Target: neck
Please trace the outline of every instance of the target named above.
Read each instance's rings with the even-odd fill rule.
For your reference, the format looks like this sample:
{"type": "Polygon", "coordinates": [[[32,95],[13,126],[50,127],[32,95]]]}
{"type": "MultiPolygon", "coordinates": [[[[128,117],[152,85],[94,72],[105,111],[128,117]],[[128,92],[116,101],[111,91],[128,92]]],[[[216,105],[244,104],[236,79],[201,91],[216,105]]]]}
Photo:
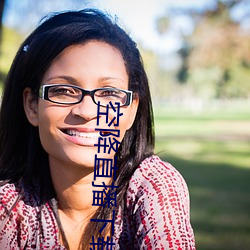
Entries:
{"type": "MultiPolygon", "coordinates": [[[[74,220],[79,218],[79,216],[84,217],[89,217],[97,210],[98,206],[92,206],[93,200],[93,190],[103,190],[103,187],[93,187],[92,183],[94,180],[94,167],[93,169],[76,166],[65,167],[60,164],[50,164],[50,169],[52,181],[57,196],[58,206],[59,210],[60,210],[69,217],[74,220]]],[[[94,184],[100,185],[104,182],[107,186],[110,181],[110,178],[102,178],[98,177],[94,184]]]]}
{"type": "MultiPolygon", "coordinates": [[[[53,186],[57,196],[59,220],[60,220],[61,230],[60,238],[62,243],[63,244],[73,250],[77,249],[81,249],[82,239],[83,233],[91,218],[99,207],[97,206],[92,206],[93,202],[93,190],[103,190],[103,187],[93,187],[92,183],[94,179],[94,168],[86,168],[82,166],[66,166],[54,161],[50,161],[50,169],[53,186]]],[[[95,184],[102,186],[103,181],[107,186],[110,181],[110,178],[99,178],[95,180],[95,184]]]]}

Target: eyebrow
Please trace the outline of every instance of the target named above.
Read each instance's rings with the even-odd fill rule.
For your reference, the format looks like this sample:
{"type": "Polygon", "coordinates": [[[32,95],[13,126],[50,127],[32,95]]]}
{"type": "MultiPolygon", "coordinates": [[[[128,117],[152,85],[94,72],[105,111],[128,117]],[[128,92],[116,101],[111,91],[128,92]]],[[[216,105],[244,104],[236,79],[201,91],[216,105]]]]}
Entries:
{"type": "Polygon", "coordinates": [[[62,79],[67,81],[73,84],[76,84],[77,86],[78,82],[75,78],[74,78],[70,76],[60,75],[58,76],[53,76],[49,78],[46,80],[47,82],[52,80],[56,80],[57,78],[57,80],[62,79]]]}
{"type": "Polygon", "coordinates": [[[120,78],[112,77],[104,77],[100,78],[100,81],[104,81],[115,80],[117,81],[118,80],[122,82],[124,82],[124,80],[120,78]]]}
{"type": "MultiPolygon", "coordinates": [[[[49,81],[58,79],[62,79],[67,81],[73,84],[77,84],[76,85],[80,82],[76,81],[78,80],[70,76],[60,75],[58,76],[53,76],[47,79],[46,82],[49,81]]],[[[99,80],[100,82],[113,80],[117,81],[122,82],[124,83],[125,81],[123,79],[114,77],[101,77],[99,80]]]]}

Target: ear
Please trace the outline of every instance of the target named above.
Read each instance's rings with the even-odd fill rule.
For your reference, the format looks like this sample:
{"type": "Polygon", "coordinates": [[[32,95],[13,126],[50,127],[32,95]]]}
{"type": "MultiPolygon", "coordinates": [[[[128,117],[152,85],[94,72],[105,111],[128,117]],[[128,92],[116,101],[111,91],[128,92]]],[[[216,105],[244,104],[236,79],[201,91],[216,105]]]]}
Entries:
{"type": "Polygon", "coordinates": [[[134,94],[132,103],[131,104],[128,108],[130,108],[130,115],[128,123],[127,130],[129,130],[132,126],[134,122],[136,116],[139,103],[139,98],[137,94],[134,94]]]}
{"type": "Polygon", "coordinates": [[[38,101],[36,97],[34,97],[34,94],[30,88],[25,88],[23,92],[23,104],[25,113],[28,120],[32,125],[37,127],[39,123],[37,122],[39,121],[38,116],[38,101]]]}

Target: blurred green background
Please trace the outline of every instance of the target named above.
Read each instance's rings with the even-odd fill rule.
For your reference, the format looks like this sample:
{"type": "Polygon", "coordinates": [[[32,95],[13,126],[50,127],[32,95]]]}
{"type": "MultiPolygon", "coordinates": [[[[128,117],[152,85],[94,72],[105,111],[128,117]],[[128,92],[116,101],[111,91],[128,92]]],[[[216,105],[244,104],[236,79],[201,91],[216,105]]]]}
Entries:
{"type": "MultiPolygon", "coordinates": [[[[0,74],[0,88],[2,88],[4,80],[17,49],[24,38],[35,26],[32,20],[39,20],[46,12],[96,6],[124,17],[124,22],[127,29],[138,43],[149,78],[154,107],[156,138],[156,152],[163,159],[174,165],[184,177],[190,189],[191,203],[191,219],[196,238],[197,249],[206,250],[245,250],[250,249],[250,109],[250,4],[248,0],[219,0],[184,1],[152,0],[135,2],[131,0],[120,3],[114,0],[106,1],[80,1],[76,0],[62,1],[40,1],[24,0],[21,5],[17,0],[0,1],[0,8],[5,1],[4,17],[1,35],[0,74]],[[155,33],[156,41],[151,37],[150,33],[145,33],[145,37],[139,36],[142,26],[129,26],[129,19],[134,24],[143,20],[149,19],[154,15],[152,28],[155,33]],[[137,15],[132,17],[132,10],[137,15]],[[147,43],[151,39],[156,42],[147,43]],[[153,11],[158,6],[158,11],[153,11]],[[144,11],[140,11],[143,5],[144,11]]],[[[144,30],[151,28],[145,25],[144,30]]]]}
{"type": "Polygon", "coordinates": [[[180,171],[187,181],[190,190],[191,202],[191,219],[196,238],[197,249],[238,250],[245,250],[249,249],[250,243],[250,187],[249,183],[250,175],[250,130],[249,132],[250,123],[249,108],[239,110],[233,106],[214,110],[209,109],[203,110],[203,113],[195,114],[186,109],[164,108],[156,109],[156,137],[157,143],[156,150],[163,159],[170,162],[180,171]]]}

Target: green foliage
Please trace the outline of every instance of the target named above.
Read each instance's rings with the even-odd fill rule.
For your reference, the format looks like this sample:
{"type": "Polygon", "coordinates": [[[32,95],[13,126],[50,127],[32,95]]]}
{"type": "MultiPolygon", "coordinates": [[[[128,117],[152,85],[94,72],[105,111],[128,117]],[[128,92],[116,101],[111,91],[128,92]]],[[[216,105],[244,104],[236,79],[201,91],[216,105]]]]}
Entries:
{"type": "Polygon", "coordinates": [[[156,28],[159,33],[160,34],[164,34],[169,27],[169,18],[168,20],[167,16],[161,16],[160,18],[159,16],[156,22],[156,28]]]}
{"type": "Polygon", "coordinates": [[[213,84],[215,89],[214,93],[214,97],[221,98],[250,97],[249,86],[243,83],[244,82],[245,74],[250,74],[250,69],[244,66],[244,64],[248,65],[250,62],[250,32],[244,31],[241,27],[241,23],[233,20],[230,14],[231,8],[243,1],[230,1],[226,2],[218,1],[217,8],[206,10],[199,16],[198,21],[195,25],[195,30],[189,40],[194,46],[191,54],[189,58],[189,63],[191,74],[193,70],[203,70],[207,68],[217,68],[220,72],[217,79],[213,84]],[[237,72],[239,72],[244,73],[242,75],[237,72]]]}
{"type": "MultiPolygon", "coordinates": [[[[169,12],[167,18],[171,24],[172,18],[176,18],[176,15],[184,15],[193,20],[193,31],[190,35],[179,34],[183,41],[183,47],[179,50],[179,54],[181,61],[179,68],[176,72],[177,79],[179,83],[185,83],[190,89],[194,96],[199,96],[203,98],[250,98],[250,86],[245,76],[250,75],[250,27],[243,29],[242,24],[249,15],[250,7],[249,1],[245,0],[229,0],[225,1],[217,0],[211,5],[199,10],[192,8],[188,9],[180,8],[178,10],[174,9],[173,13],[169,12]],[[240,6],[242,13],[245,12],[240,19],[236,20],[232,18],[232,11],[240,6]],[[207,94],[204,90],[208,90],[207,94]]],[[[158,19],[160,25],[164,17],[158,19]]],[[[171,29],[171,25],[168,25],[165,29],[171,29]]]]}
{"type": "Polygon", "coordinates": [[[140,50],[142,55],[143,61],[147,74],[149,81],[150,88],[154,103],[160,103],[165,102],[166,99],[170,96],[172,91],[173,75],[162,67],[160,58],[157,54],[150,50],[148,50],[140,46],[140,50]]]}
{"type": "Polygon", "coordinates": [[[196,96],[207,99],[211,99],[215,97],[222,98],[250,98],[250,83],[249,81],[250,69],[241,65],[233,65],[226,73],[230,75],[225,76],[225,71],[224,73],[222,69],[215,65],[215,66],[200,68],[196,68],[191,71],[187,83],[192,87],[194,92],[196,96]]]}
{"type": "Polygon", "coordinates": [[[16,31],[15,30],[4,27],[2,37],[0,63],[0,85],[2,85],[5,78],[8,72],[14,57],[22,41],[23,37],[16,31]]]}

